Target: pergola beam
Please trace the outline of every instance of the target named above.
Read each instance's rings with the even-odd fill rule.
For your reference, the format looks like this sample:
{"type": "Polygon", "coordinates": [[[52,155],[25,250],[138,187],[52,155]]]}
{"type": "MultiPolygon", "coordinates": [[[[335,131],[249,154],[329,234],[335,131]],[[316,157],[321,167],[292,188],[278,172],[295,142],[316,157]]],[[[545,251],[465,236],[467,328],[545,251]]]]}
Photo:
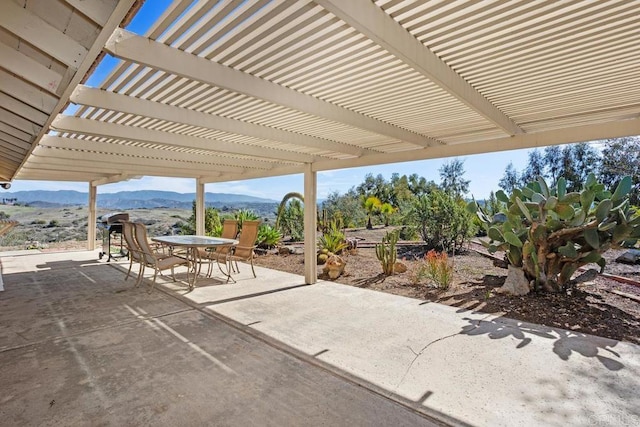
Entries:
{"type": "MultiPolygon", "coordinates": [[[[54,107],[50,110],[42,110],[51,113],[45,124],[39,131],[35,133],[34,144],[32,144],[31,151],[24,159],[13,175],[19,174],[20,169],[27,161],[40,140],[48,130],[50,124],[54,118],[68,102],[68,98],[75,87],[85,76],[102,50],[103,46],[112,32],[121,24],[136,0],[120,0],[116,5],[105,24],[91,46],[74,67],[74,71],[69,82],[60,95],[59,99],[54,98],[54,107]]],[[[39,28],[29,30],[27,33],[38,33],[39,28]]],[[[61,42],[60,40],[53,40],[55,49],[55,44],[61,42]]],[[[37,108],[38,105],[29,104],[37,108]]],[[[10,2],[2,2],[3,5],[10,2]]],[[[46,48],[42,50],[49,52],[46,48]]]]}
{"type": "Polygon", "coordinates": [[[96,23],[101,26],[105,25],[112,11],[115,7],[117,0],[64,0],[69,4],[96,23]]]}
{"type": "Polygon", "coordinates": [[[403,141],[426,147],[441,144],[437,140],[375,119],[317,98],[214,62],[121,29],[117,29],[105,45],[105,50],[113,56],[217,87],[221,87],[256,98],[299,111],[336,122],[345,124],[403,141]]]}
{"type": "Polygon", "coordinates": [[[0,121],[23,132],[27,133],[32,134],[39,132],[42,128],[41,126],[35,124],[30,121],[23,118],[11,112],[4,109],[0,108],[0,121]]]}
{"type": "Polygon", "coordinates": [[[59,115],[52,123],[52,128],[66,132],[145,142],[164,145],[171,147],[176,147],[203,150],[222,153],[261,157],[266,159],[295,162],[311,162],[316,158],[309,155],[264,147],[258,147],[246,144],[241,144],[210,138],[204,138],[173,133],[144,128],[63,115],[59,115]]]}
{"type": "Polygon", "coordinates": [[[51,113],[54,109],[59,99],[49,93],[43,91],[8,73],[1,69],[0,70],[0,86],[3,92],[47,114],[51,113]]]}
{"type": "Polygon", "coordinates": [[[44,66],[36,61],[3,43],[0,43],[0,57],[2,57],[2,66],[7,70],[27,81],[56,95],[63,79],[63,76],[44,66]]]}
{"type": "MultiPolygon", "coordinates": [[[[69,171],[90,173],[95,172],[108,175],[127,174],[131,174],[129,166],[118,163],[112,163],[104,161],[97,163],[90,160],[74,160],[71,164],[67,159],[59,158],[37,156],[33,156],[25,166],[32,169],[36,168],[45,170],[60,171],[69,171]]],[[[151,176],[155,176],[183,178],[192,178],[205,177],[214,178],[222,175],[223,173],[206,169],[177,167],[170,167],[166,166],[161,169],[152,166],[144,165],[135,165],[136,174],[151,176]]]]}
{"type": "Polygon", "coordinates": [[[96,180],[91,181],[91,186],[96,186],[108,184],[115,183],[128,180],[137,177],[133,175],[126,173],[120,173],[122,174],[117,174],[107,177],[96,180]]]}
{"type": "MultiPolygon", "coordinates": [[[[340,153],[349,154],[357,157],[368,154],[376,154],[376,151],[361,148],[340,142],[246,122],[169,105],[79,85],[72,94],[70,100],[75,103],[90,106],[163,120],[211,129],[263,139],[282,142],[310,148],[316,148],[320,147],[340,153]]],[[[301,161],[312,161],[310,159],[301,161]]],[[[254,149],[254,154],[258,154],[254,149]]]]}
{"type": "Polygon", "coordinates": [[[36,15],[12,1],[2,1],[0,4],[0,25],[10,32],[52,56],[69,67],[77,69],[84,59],[88,52],[86,48],[72,38],[63,33],[36,15]]]}
{"type": "Polygon", "coordinates": [[[66,151],[78,159],[97,160],[98,157],[124,163],[133,158],[140,158],[140,164],[154,164],[161,167],[179,163],[186,167],[204,168],[206,164],[215,171],[242,172],[246,168],[269,169],[274,166],[268,163],[251,160],[242,160],[203,154],[195,157],[190,153],[172,151],[163,153],[164,150],[156,150],[145,147],[139,147],[112,143],[46,135],[41,141],[39,148],[49,148],[58,150],[50,153],[52,155],[58,151],[66,151]]]}
{"type": "Polygon", "coordinates": [[[24,103],[19,101],[12,97],[0,92],[0,105],[2,105],[9,110],[24,118],[41,126],[46,122],[48,115],[24,103]]]}
{"type": "Polygon", "coordinates": [[[320,5],[419,72],[506,132],[510,135],[522,134],[523,130],[512,120],[490,102],[480,93],[435,54],[414,37],[396,21],[370,0],[314,0],[320,5]]]}
{"type": "Polygon", "coordinates": [[[564,144],[640,135],[640,119],[626,120],[566,128],[534,133],[521,134],[513,136],[469,143],[454,144],[426,149],[412,150],[381,155],[377,155],[359,159],[345,160],[339,163],[323,161],[314,163],[312,168],[316,171],[323,171],[344,168],[368,166],[438,158],[479,154],[503,151],[541,147],[564,144]]]}

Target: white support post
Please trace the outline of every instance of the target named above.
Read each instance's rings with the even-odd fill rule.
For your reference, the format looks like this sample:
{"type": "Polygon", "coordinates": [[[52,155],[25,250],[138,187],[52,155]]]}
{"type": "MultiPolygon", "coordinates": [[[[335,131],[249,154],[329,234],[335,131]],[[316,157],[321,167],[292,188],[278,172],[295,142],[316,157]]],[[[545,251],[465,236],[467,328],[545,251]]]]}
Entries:
{"type": "Polygon", "coordinates": [[[305,168],[304,177],[304,249],[305,281],[306,284],[313,284],[317,282],[317,258],[316,254],[317,240],[317,173],[312,170],[312,164],[307,164],[305,168]]]}
{"type": "Polygon", "coordinates": [[[198,179],[196,182],[196,235],[205,235],[205,184],[198,179]]]}
{"type": "Polygon", "coordinates": [[[97,213],[97,187],[91,183],[89,183],[89,195],[88,208],[87,241],[87,250],[92,251],[96,249],[96,235],[97,213]]]}

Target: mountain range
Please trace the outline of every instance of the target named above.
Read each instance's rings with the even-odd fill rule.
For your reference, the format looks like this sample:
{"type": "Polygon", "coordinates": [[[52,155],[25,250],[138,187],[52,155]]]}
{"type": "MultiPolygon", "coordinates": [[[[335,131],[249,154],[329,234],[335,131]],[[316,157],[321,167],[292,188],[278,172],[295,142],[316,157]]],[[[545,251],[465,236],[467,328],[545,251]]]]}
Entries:
{"type": "MultiPolygon", "coordinates": [[[[180,193],[168,191],[148,190],[141,190],[137,191],[125,191],[114,193],[97,194],[97,201],[98,207],[112,209],[159,208],[178,208],[191,209],[192,204],[196,197],[195,193],[180,193]]],[[[2,199],[17,199],[14,203],[45,207],[56,207],[88,204],[88,193],[69,190],[50,191],[40,190],[9,192],[2,194],[2,199]]],[[[255,204],[269,204],[280,203],[275,200],[245,195],[222,193],[210,193],[205,193],[206,206],[218,207],[224,206],[241,207],[248,207],[255,204]]]]}

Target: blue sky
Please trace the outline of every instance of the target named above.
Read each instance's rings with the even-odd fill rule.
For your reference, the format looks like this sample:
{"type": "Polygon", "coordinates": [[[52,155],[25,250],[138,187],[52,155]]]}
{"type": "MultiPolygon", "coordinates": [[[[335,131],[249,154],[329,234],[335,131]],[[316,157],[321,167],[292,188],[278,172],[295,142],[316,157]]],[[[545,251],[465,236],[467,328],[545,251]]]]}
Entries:
{"type": "MultiPolygon", "coordinates": [[[[443,163],[452,159],[438,159],[434,160],[410,162],[387,165],[347,169],[318,173],[318,198],[324,198],[333,191],[343,193],[353,186],[360,184],[367,173],[381,174],[388,180],[394,172],[408,175],[415,173],[439,184],[440,180],[438,171],[443,163]]],[[[465,178],[471,180],[469,194],[479,199],[487,197],[490,191],[498,190],[498,182],[509,162],[513,162],[516,169],[521,170],[526,166],[528,149],[505,152],[458,157],[464,162],[465,178]]],[[[204,188],[209,192],[233,193],[250,195],[279,200],[287,193],[292,191],[303,192],[303,175],[291,175],[282,177],[222,183],[208,184],[204,188]]],[[[191,179],[145,177],[141,179],[99,186],[98,193],[110,193],[120,191],[147,190],[165,190],[186,193],[195,192],[195,180],[191,179]]],[[[126,29],[142,35],[172,1],[168,0],[147,0],[126,29]]],[[[11,191],[34,190],[74,190],[84,192],[88,192],[88,183],[82,182],[13,181],[11,191]]],[[[107,54],[85,84],[92,86],[98,86],[118,61],[107,54]]],[[[72,104],[64,113],[73,114],[75,108],[72,104]]]]}

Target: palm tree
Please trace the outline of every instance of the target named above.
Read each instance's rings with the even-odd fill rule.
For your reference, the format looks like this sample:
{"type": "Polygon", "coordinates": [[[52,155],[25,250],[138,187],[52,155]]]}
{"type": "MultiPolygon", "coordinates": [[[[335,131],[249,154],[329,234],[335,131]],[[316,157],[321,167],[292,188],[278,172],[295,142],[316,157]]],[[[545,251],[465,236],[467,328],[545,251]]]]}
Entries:
{"type": "Polygon", "coordinates": [[[389,203],[385,203],[381,205],[379,209],[380,213],[384,216],[385,222],[385,227],[389,227],[390,216],[397,210],[389,203]]]}
{"type": "Polygon", "coordinates": [[[371,229],[373,228],[371,220],[371,216],[379,212],[382,205],[381,200],[374,196],[369,196],[364,202],[364,207],[366,211],[368,216],[367,229],[371,229]]]}

